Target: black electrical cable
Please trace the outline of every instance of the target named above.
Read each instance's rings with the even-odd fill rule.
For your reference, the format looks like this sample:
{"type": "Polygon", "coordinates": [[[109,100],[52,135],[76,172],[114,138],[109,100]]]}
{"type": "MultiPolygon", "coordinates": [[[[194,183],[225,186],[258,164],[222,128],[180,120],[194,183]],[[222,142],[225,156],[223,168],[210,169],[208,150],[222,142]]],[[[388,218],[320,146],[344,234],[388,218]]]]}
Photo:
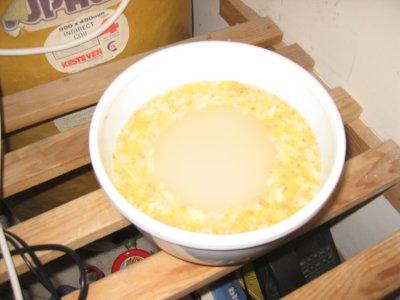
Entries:
{"type": "MultiPolygon", "coordinates": [[[[80,287],[78,299],[82,300],[86,299],[88,290],[88,283],[83,263],[79,255],[73,250],[65,246],[56,244],[50,244],[30,246],[22,239],[15,234],[5,230],[6,239],[11,243],[14,248],[10,253],[12,255],[20,255],[32,273],[38,280],[51,294],[54,299],[61,299],[57,292],[45,270],[43,265],[36,255],[35,251],[50,251],[50,250],[63,252],[71,257],[75,262],[79,270],[81,280],[79,280],[80,287]],[[27,255],[31,258],[32,262],[28,259],[27,255]]],[[[2,258],[2,254],[0,252],[0,258],[2,258]]]]}
{"type": "Polygon", "coordinates": [[[80,290],[78,298],[78,300],[82,300],[86,299],[88,291],[88,282],[87,277],[85,271],[84,264],[80,257],[76,252],[69,248],[68,247],[56,244],[46,244],[42,245],[38,245],[29,247],[34,251],[48,251],[50,250],[63,252],[69,255],[75,262],[79,270],[81,280],[79,281],[80,283],[80,290]]]}
{"type": "MultiPolygon", "coordinates": [[[[57,293],[56,289],[50,279],[43,265],[39,259],[36,255],[30,248],[28,244],[18,236],[11,232],[5,231],[5,235],[7,240],[12,243],[15,249],[22,258],[27,265],[30,270],[33,274],[46,289],[55,297],[57,293]],[[26,253],[28,254],[32,261],[31,263],[27,257],[26,258],[24,251],[21,250],[26,249],[26,253]]],[[[57,300],[60,297],[56,297],[57,300]]]]}
{"type": "MultiPolygon", "coordinates": [[[[20,255],[20,256],[24,261],[27,266],[32,273],[45,288],[49,291],[52,296],[57,295],[56,289],[48,277],[47,274],[43,268],[41,262],[39,266],[35,263],[32,263],[25,254],[24,252],[24,247],[21,247],[16,241],[6,234],[6,240],[14,247],[16,254],[20,255]]],[[[25,249],[29,250],[25,252],[31,257],[32,261],[33,259],[34,261],[33,256],[36,256],[33,251],[32,252],[29,248],[25,248],[25,249]]]]}
{"type": "MultiPolygon", "coordinates": [[[[12,255],[24,253],[32,254],[38,260],[34,252],[37,251],[45,251],[52,250],[64,252],[70,256],[71,256],[78,266],[81,277],[80,284],[80,293],[78,299],[81,300],[86,299],[87,294],[88,284],[85,272],[83,263],[79,256],[71,249],[67,247],[60,245],[53,244],[47,245],[28,246],[25,242],[26,247],[23,247],[18,250],[14,250],[10,252],[12,255]]],[[[46,273],[42,271],[38,278],[39,282],[50,282],[50,285],[52,285],[46,273]]],[[[55,289],[50,287],[50,291],[53,297],[53,299],[60,299],[55,289]]],[[[43,265],[40,262],[39,260],[39,265],[43,265]]],[[[6,234],[10,233],[5,231],[6,234]]],[[[49,286],[49,284],[46,285],[49,286]]]]}

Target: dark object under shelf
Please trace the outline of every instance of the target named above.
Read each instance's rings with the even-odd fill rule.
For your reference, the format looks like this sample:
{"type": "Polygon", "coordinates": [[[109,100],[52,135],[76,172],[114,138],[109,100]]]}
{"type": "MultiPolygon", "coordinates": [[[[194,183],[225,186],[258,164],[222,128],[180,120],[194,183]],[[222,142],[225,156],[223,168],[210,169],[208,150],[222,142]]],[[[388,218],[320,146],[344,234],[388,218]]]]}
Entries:
{"type": "Polygon", "coordinates": [[[263,295],[266,300],[273,300],[278,299],[284,296],[331,269],[340,264],[340,259],[328,225],[323,225],[308,233],[294,240],[266,255],[254,261],[253,266],[262,291],[263,295]]]}

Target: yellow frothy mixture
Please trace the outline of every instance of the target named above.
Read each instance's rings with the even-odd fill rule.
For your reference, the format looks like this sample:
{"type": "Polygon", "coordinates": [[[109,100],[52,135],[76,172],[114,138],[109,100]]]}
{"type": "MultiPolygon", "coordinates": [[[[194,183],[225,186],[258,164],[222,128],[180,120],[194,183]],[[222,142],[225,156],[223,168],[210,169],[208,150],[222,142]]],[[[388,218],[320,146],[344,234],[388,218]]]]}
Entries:
{"type": "Polygon", "coordinates": [[[113,159],[113,180],[121,194],[136,207],[159,221],[183,229],[203,233],[226,234],[244,232],[262,228],[278,222],[299,210],[312,199],[320,187],[320,157],[318,144],[310,128],[302,116],[289,105],[273,94],[251,86],[231,81],[191,83],[169,91],[152,99],[131,117],[118,138],[113,159]]]}

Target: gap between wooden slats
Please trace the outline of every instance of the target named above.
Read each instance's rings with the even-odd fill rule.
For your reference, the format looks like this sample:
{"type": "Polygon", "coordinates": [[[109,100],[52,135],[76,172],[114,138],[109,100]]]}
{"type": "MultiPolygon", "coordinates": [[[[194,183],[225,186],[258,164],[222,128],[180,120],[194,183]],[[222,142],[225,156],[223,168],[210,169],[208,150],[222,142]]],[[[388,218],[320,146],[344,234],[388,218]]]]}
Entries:
{"type": "MultiPolygon", "coordinates": [[[[19,235],[29,244],[33,245],[37,244],[50,243],[62,244],[76,249],[129,225],[128,221],[114,209],[100,189],[40,215],[9,228],[9,230],[19,235]]],[[[314,226],[327,221],[370,198],[400,179],[400,148],[393,142],[389,141],[346,162],[342,180],[336,193],[332,196],[330,201],[322,213],[317,216],[308,226],[314,226]]],[[[44,263],[61,256],[56,252],[40,252],[39,257],[44,263]]],[[[16,259],[16,268],[20,274],[28,269],[21,260],[16,259]]],[[[0,281],[5,281],[7,277],[5,267],[1,263],[0,268],[0,281]]]]}
{"type": "MultiPolygon", "coordinates": [[[[88,70],[23,91],[7,96],[3,97],[4,132],[7,133],[65,114],[96,103],[108,84],[120,73],[131,64],[155,50],[154,50],[88,70]]],[[[264,17],[253,21],[223,29],[207,34],[195,37],[178,43],[208,40],[226,40],[237,41],[257,45],[264,47],[269,47],[282,40],[282,33],[278,27],[273,23],[269,17],[264,17]]]]}

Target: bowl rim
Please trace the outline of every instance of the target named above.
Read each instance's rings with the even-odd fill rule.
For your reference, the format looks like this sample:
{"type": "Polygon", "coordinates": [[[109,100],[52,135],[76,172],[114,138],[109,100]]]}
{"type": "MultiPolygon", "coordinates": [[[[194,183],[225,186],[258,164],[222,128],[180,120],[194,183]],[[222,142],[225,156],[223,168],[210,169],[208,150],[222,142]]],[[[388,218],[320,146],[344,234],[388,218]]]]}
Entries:
{"type": "Polygon", "coordinates": [[[107,88],[99,100],[90,124],[89,135],[89,152],[95,174],[102,188],[106,193],[110,201],[119,212],[139,229],[156,238],[185,247],[197,249],[212,250],[234,250],[255,247],[274,241],[294,231],[306,223],[318,213],[324,204],[328,201],[338,182],[344,166],[346,145],[344,127],[340,114],[332,98],[321,84],[307,71],[292,61],[277,53],[254,45],[239,42],[227,41],[196,41],[170,46],[156,51],[142,58],[130,66],[116,77],[107,88]],[[153,60],[178,48],[185,48],[189,50],[194,47],[240,47],[245,51],[262,51],[267,55],[271,55],[286,67],[300,75],[314,91],[322,98],[333,123],[334,131],[336,138],[336,155],[332,165],[331,171],[325,182],[315,197],[304,207],[289,217],[271,226],[248,232],[232,234],[210,234],[191,232],[170,226],[152,218],[129,203],[117,190],[106,172],[102,162],[98,144],[102,119],[109,104],[128,82],[132,72],[136,69],[146,68],[147,63],[151,65],[153,60]]]}

